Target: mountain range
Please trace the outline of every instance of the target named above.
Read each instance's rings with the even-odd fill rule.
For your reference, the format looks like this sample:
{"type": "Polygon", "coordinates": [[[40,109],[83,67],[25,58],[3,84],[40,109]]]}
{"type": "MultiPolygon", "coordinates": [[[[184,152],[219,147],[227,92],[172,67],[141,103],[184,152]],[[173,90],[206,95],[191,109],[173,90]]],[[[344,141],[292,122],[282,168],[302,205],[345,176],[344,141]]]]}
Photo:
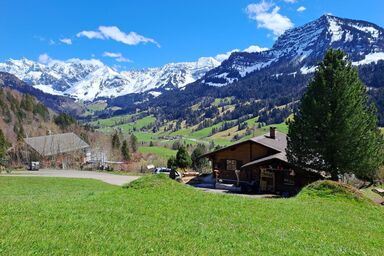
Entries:
{"type": "MultiPolygon", "coordinates": [[[[18,60],[11,59],[4,63],[0,63],[0,72],[8,72],[36,88],[50,94],[57,95],[68,96],[79,100],[92,101],[101,97],[108,98],[135,93],[150,92],[155,96],[166,90],[180,89],[204,76],[206,72],[220,65],[220,63],[228,57],[230,53],[220,54],[214,57],[202,57],[194,62],[190,62],[170,63],[158,68],[149,68],[140,70],[118,71],[104,64],[100,61],[95,59],[86,60],[74,59],[70,59],[66,61],[52,60],[45,64],[30,60],[25,58],[18,60]]],[[[264,49],[252,46],[245,50],[249,52],[262,50],[264,49]]]]}
{"type": "Polygon", "coordinates": [[[28,84],[49,94],[56,94],[77,100],[90,101],[102,99],[107,102],[107,109],[97,114],[115,115],[139,110],[144,111],[157,110],[152,113],[165,120],[180,119],[189,119],[193,125],[202,121],[201,113],[197,110],[191,111],[191,106],[208,98],[236,97],[237,103],[235,110],[221,117],[228,120],[246,115],[259,115],[260,110],[268,114],[272,110],[280,111],[282,106],[287,106],[299,98],[327,50],[331,48],[337,48],[344,51],[353,65],[358,67],[361,78],[368,87],[373,99],[381,99],[384,85],[384,29],[370,22],[341,18],[330,15],[323,15],[318,19],[301,26],[285,31],[276,41],[271,49],[256,49],[244,51],[234,51],[229,54],[214,57],[202,58],[195,62],[171,63],[159,68],[119,72],[97,60],[85,60],[73,59],[66,61],[52,61],[46,65],[25,59],[8,61],[0,64],[0,71],[11,73],[28,84]]]}

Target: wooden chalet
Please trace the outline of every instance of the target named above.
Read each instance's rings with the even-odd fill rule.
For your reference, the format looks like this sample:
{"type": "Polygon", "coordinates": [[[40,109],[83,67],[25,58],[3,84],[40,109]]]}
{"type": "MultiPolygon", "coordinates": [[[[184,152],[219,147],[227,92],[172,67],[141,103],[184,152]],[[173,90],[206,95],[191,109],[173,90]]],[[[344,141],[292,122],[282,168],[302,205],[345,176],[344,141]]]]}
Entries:
{"type": "Polygon", "coordinates": [[[295,194],[304,186],[323,177],[318,172],[311,170],[306,170],[296,167],[289,163],[286,156],[287,138],[285,134],[279,132],[271,126],[269,134],[258,136],[206,154],[202,156],[209,158],[212,164],[212,171],[216,176],[217,182],[238,184],[245,191],[253,191],[259,193],[272,193],[281,194],[286,196],[295,194]]]}

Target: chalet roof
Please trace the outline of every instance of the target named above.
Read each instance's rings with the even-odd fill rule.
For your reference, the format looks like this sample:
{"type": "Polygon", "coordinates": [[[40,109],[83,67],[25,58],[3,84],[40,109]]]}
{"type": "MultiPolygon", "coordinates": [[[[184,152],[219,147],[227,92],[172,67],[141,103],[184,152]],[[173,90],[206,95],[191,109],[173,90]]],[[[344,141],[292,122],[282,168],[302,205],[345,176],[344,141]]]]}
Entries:
{"type": "Polygon", "coordinates": [[[285,152],[281,152],[259,159],[256,160],[243,165],[243,166],[240,167],[242,168],[250,166],[259,164],[265,162],[269,160],[276,160],[274,159],[280,160],[284,162],[288,162],[285,152]]]}
{"type": "Polygon", "coordinates": [[[77,150],[84,149],[89,147],[89,145],[81,139],[74,133],[63,133],[65,134],[60,134],[43,136],[27,138],[24,139],[27,145],[28,145],[32,148],[38,153],[42,156],[50,156],[62,153],[72,152],[77,150]]]}
{"type": "Polygon", "coordinates": [[[269,133],[259,136],[240,142],[231,145],[203,155],[200,157],[206,157],[216,153],[230,148],[244,143],[256,143],[275,150],[278,152],[284,152],[285,155],[285,150],[287,146],[287,138],[286,134],[276,131],[275,134],[275,138],[270,138],[269,133]]]}
{"type": "Polygon", "coordinates": [[[257,143],[284,153],[287,146],[287,138],[286,134],[276,131],[275,134],[275,138],[272,138],[267,134],[260,136],[252,138],[250,140],[257,143]]]}

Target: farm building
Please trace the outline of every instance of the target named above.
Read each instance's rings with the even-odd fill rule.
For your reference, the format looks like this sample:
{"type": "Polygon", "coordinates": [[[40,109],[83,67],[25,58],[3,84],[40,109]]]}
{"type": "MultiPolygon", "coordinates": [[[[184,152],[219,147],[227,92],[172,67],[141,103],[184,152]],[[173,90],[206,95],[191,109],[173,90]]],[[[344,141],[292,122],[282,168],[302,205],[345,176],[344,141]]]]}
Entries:
{"type": "Polygon", "coordinates": [[[273,193],[285,195],[290,195],[295,194],[304,186],[314,181],[322,178],[319,172],[312,170],[305,170],[294,166],[289,163],[286,156],[287,139],[286,135],[277,131],[272,127],[269,133],[264,135],[260,136],[208,153],[202,156],[209,158],[212,164],[212,170],[215,175],[217,180],[224,183],[238,183],[245,190],[251,190],[260,193],[273,193]]]}
{"type": "Polygon", "coordinates": [[[60,134],[43,136],[26,138],[24,140],[27,146],[27,150],[29,157],[29,161],[40,161],[40,164],[44,167],[59,167],[65,169],[65,168],[79,166],[86,162],[90,156],[89,151],[89,145],[80,138],[74,133],[63,133],[65,134],[60,134]]]}

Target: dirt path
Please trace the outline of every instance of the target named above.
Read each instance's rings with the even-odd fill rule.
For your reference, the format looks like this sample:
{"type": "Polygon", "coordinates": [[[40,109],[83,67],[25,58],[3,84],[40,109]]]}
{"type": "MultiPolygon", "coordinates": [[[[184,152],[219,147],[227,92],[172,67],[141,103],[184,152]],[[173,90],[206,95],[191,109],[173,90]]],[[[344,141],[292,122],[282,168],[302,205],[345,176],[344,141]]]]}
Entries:
{"type": "Polygon", "coordinates": [[[13,173],[7,174],[1,174],[0,176],[12,176],[45,177],[52,177],[75,178],[86,178],[99,180],[111,184],[120,186],[124,184],[128,183],[141,177],[140,176],[136,176],[120,175],[91,171],[67,170],[43,169],[37,171],[18,171],[13,173]]]}

